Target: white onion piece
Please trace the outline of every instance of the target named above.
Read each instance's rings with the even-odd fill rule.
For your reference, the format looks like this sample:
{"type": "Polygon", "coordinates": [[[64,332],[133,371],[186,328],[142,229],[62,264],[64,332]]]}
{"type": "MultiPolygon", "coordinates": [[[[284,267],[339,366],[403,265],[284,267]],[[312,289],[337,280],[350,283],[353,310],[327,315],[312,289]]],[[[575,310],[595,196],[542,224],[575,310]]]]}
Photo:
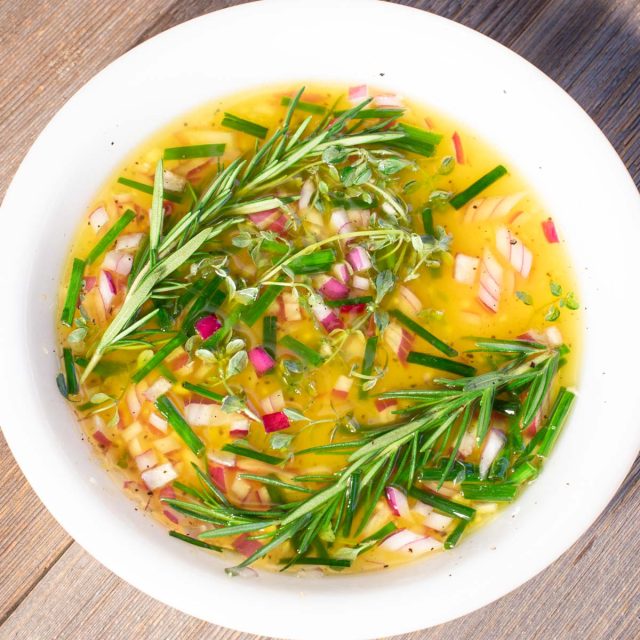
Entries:
{"type": "Polygon", "coordinates": [[[332,272],[336,279],[343,284],[347,284],[349,280],[351,275],[351,271],[349,265],[344,262],[333,264],[332,272]]]}
{"type": "Polygon", "coordinates": [[[459,252],[455,257],[454,264],[454,280],[463,284],[472,285],[475,283],[478,267],[480,260],[479,258],[467,255],[459,252]]]}
{"type": "Polygon", "coordinates": [[[516,193],[503,196],[496,196],[485,198],[476,198],[469,203],[465,211],[464,222],[477,222],[484,221],[495,218],[500,218],[505,217],[522,198],[526,194],[522,193],[516,193]]]}
{"type": "Polygon", "coordinates": [[[104,307],[106,313],[110,312],[113,300],[116,294],[115,284],[110,274],[106,271],[101,270],[98,279],[98,288],[104,307]]]}
{"type": "Polygon", "coordinates": [[[353,384],[353,379],[343,375],[340,375],[334,384],[332,391],[332,395],[342,398],[346,398],[353,384]]]}
{"type": "Polygon", "coordinates": [[[186,185],[186,179],[170,171],[165,169],[163,172],[163,188],[169,191],[179,192],[183,191],[186,185]]]}
{"type": "Polygon", "coordinates": [[[362,291],[368,291],[370,287],[370,283],[369,279],[358,275],[354,275],[352,279],[352,284],[353,288],[362,291]]]}
{"type": "Polygon", "coordinates": [[[479,299],[487,308],[495,313],[498,309],[498,302],[500,297],[503,273],[503,269],[489,250],[485,249],[482,262],[480,268],[480,286],[478,296],[479,299]]]}
{"type": "Polygon", "coordinates": [[[376,106],[381,107],[403,107],[403,102],[401,97],[397,95],[380,95],[374,97],[373,101],[376,106]]]}
{"type": "Polygon", "coordinates": [[[149,423],[155,428],[165,433],[167,433],[168,425],[167,421],[162,418],[158,415],[152,411],[149,416],[149,423]]]}
{"type": "Polygon", "coordinates": [[[407,498],[405,494],[397,488],[392,486],[385,487],[385,495],[389,506],[394,515],[406,518],[409,516],[409,508],[407,498]]]}
{"type": "Polygon", "coordinates": [[[336,233],[341,234],[348,233],[354,231],[354,227],[349,220],[346,211],[343,209],[335,209],[330,216],[330,223],[331,227],[336,233]]]}
{"type": "Polygon", "coordinates": [[[280,411],[285,408],[285,404],[284,397],[282,390],[278,390],[266,397],[261,400],[261,406],[265,414],[276,413],[280,411]]]}
{"type": "Polygon", "coordinates": [[[99,207],[89,215],[89,222],[94,232],[98,233],[103,226],[109,221],[109,217],[104,207],[99,207]]]}
{"type": "Polygon", "coordinates": [[[564,341],[561,333],[559,329],[554,326],[546,328],[545,332],[546,340],[550,346],[558,347],[562,345],[564,341]]]}
{"type": "Polygon", "coordinates": [[[461,456],[466,457],[470,455],[473,451],[475,447],[476,441],[476,437],[474,432],[467,431],[463,436],[461,441],[460,446],[458,451],[461,456]]]}
{"type": "Polygon", "coordinates": [[[163,487],[176,479],[178,475],[171,463],[165,463],[146,471],[142,472],[141,477],[143,481],[149,490],[154,490],[163,487]]]}
{"type": "Polygon", "coordinates": [[[452,521],[452,518],[433,511],[429,514],[428,514],[424,520],[423,524],[427,527],[436,531],[442,532],[445,531],[452,521]]]}
{"type": "Polygon", "coordinates": [[[212,462],[220,465],[226,467],[231,468],[235,467],[236,463],[236,456],[230,452],[222,451],[216,451],[207,453],[207,458],[212,462]]]}
{"type": "Polygon", "coordinates": [[[116,242],[116,250],[119,251],[134,249],[138,247],[144,235],[143,233],[133,233],[129,234],[126,234],[119,236],[116,242]]]}
{"type": "Polygon", "coordinates": [[[479,474],[481,479],[485,479],[492,464],[504,446],[506,439],[504,433],[495,429],[491,429],[486,439],[482,452],[479,467],[479,474]]]}
{"type": "Polygon", "coordinates": [[[415,316],[421,312],[423,308],[422,303],[415,293],[402,284],[398,289],[399,303],[401,310],[410,316],[415,316]]]}
{"type": "Polygon", "coordinates": [[[292,292],[284,292],[281,296],[282,299],[283,313],[285,320],[290,321],[298,321],[302,319],[300,306],[297,295],[292,292]]]}
{"type": "Polygon", "coordinates": [[[353,104],[357,104],[367,99],[368,97],[368,89],[367,85],[360,85],[358,86],[349,87],[348,92],[348,97],[349,101],[353,104]]]}
{"type": "Polygon", "coordinates": [[[136,392],[135,386],[130,386],[127,392],[126,397],[126,402],[129,410],[131,414],[134,418],[138,416],[141,410],[141,404],[139,400],[138,396],[136,392]]]}
{"type": "Polygon", "coordinates": [[[443,547],[441,542],[429,536],[424,536],[405,529],[403,529],[392,534],[381,543],[380,547],[391,551],[412,553],[412,554],[428,552],[443,547]]]}
{"type": "Polygon", "coordinates": [[[246,418],[238,418],[231,421],[229,430],[231,435],[235,437],[241,437],[246,435],[249,433],[250,425],[250,421],[246,418]]]}
{"type": "Polygon", "coordinates": [[[158,460],[155,451],[152,449],[150,449],[135,457],[135,462],[139,470],[142,471],[153,468],[158,464],[158,460]]]}
{"type": "Polygon", "coordinates": [[[513,268],[525,278],[529,276],[532,264],[532,255],[530,250],[513,234],[506,228],[506,227],[502,226],[496,230],[496,245],[500,254],[509,261],[513,268]]]}
{"type": "Polygon", "coordinates": [[[164,394],[171,389],[172,385],[170,381],[163,377],[159,377],[143,394],[144,397],[151,402],[155,402],[160,396],[164,394]]]}
{"type": "Polygon", "coordinates": [[[301,190],[300,197],[298,201],[298,209],[301,210],[308,208],[310,202],[315,190],[315,188],[312,180],[308,179],[303,184],[301,190]]]}
{"type": "Polygon", "coordinates": [[[185,418],[191,427],[199,426],[209,426],[214,422],[219,412],[218,406],[214,404],[208,404],[193,402],[186,405],[184,411],[185,418]]]}
{"type": "Polygon", "coordinates": [[[370,210],[362,209],[352,209],[347,212],[348,220],[357,227],[365,229],[369,227],[370,217],[370,210]]]}
{"type": "Polygon", "coordinates": [[[384,332],[384,340],[385,342],[397,356],[401,362],[405,362],[413,344],[413,336],[395,321],[391,321],[384,332]]]}

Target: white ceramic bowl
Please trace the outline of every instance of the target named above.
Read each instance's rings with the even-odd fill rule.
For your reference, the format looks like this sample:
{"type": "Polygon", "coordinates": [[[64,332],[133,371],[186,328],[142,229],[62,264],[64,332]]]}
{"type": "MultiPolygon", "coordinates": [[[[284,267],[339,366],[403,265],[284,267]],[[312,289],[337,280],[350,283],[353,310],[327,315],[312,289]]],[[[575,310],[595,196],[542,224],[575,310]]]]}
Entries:
{"type": "Polygon", "coordinates": [[[6,196],[2,212],[4,241],[0,267],[4,303],[1,323],[2,385],[1,423],[11,449],[35,491],[55,517],[86,550],[119,576],[157,599],[202,619],[251,632],[291,638],[370,638],[400,633],[441,623],[481,607],[525,582],[553,561],[582,534],[611,499],[637,454],[640,442],[636,370],[640,355],[636,326],[639,315],[637,241],[640,236],[640,203],[633,182],[608,142],[582,110],[547,77],[501,45],[452,22],[402,6],[366,1],[317,3],[276,1],[246,5],[197,18],[143,43],[103,70],[70,100],[44,130],[24,160],[6,196]],[[540,479],[494,521],[451,552],[389,572],[326,578],[265,574],[254,580],[230,579],[222,572],[222,560],[169,538],[164,529],[140,515],[96,461],[53,382],[58,369],[53,309],[62,266],[74,230],[93,194],[125,154],[163,124],[196,105],[247,87],[280,81],[303,82],[308,79],[373,84],[405,94],[445,112],[485,137],[535,186],[568,242],[578,273],[586,323],[579,402],[540,479]]]}

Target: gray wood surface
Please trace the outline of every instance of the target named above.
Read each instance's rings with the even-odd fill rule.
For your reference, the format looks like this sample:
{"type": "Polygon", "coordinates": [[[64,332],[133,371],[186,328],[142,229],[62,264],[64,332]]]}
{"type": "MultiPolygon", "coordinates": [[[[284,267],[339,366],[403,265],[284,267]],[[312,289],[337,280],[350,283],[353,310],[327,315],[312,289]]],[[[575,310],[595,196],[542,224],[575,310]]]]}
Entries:
{"type": "MultiPolygon", "coordinates": [[[[108,572],[72,541],[40,504],[14,462],[4,440],[0,436],[0,638],[31,639],[85,639],[250,638],[254,637],[206,624],[153,601],[108,572]]],[[[56,2],[31,0],[6,0],[0,4],[0,195],[2,197],[24,153],[49,119],[77,89],[106,64],[140,42],[165,29],[203,13],[238,3],[221,0],[60,0],[56,2]]],[[[402,2],[454,19],[497,39],[540,67],[580,103],[604,131],[639,185],[640,181],[640,5],[635,0],[416,0],[402,2]]],[[[637,529],[640,518],[640,465],[638,461],[617,495],[592,528],[558,561],[524,586],[499,601],[461,619],[430,630],[404,636],[408,640],[501,639],[631,639],[640,637],[640,540],[637,529]]]]}

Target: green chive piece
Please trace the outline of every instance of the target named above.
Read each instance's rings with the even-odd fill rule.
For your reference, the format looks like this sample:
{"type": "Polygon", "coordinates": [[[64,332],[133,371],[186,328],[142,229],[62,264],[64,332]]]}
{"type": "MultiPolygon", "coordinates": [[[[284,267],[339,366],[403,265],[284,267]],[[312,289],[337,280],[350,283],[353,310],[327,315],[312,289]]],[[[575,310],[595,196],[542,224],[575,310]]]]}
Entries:
{"type": "MultiPolygon", "coordinates": [[[[405,111],[403,108],[374,108],[370,109],[363,109],[352,115],[350,119],[377,119],[375,118],[384,119],[401,117],[405,111]]],[[[334,111],[334,115],[341,116],[348,112],[344,110],[334,111]]]]}
{"type": "Polygon", "coordinates": [[[56,384],[60,393],[64,398],[68,398],[68,391],[66,385],[65,377],[63,373],[59,373],[56,377],[56,384]]]}
{"type": "Polygon", "coordinates": [[[201,144],[199,145],[184,146],[165,148],[163,155],[163,160],[178,160],[200,158],[218,157],[223,155],[225,150],[225,144],[201,144]]]}
{"type": "Polygon", "coordinates": [[[180,413],[173,403],[166,395],[162,395],[156,400],[155,405],[160,412],[167,420],[176,433],[196,456],[200,456],[205,451],[205,445],[192,429],[180,413]]]}
{"type": "Polygon", "coordinates": [[[429,207],[425,207],[422,212],[422,221],[425,235],[434,236],[435,231],[434,228],[432,209],[429,207]]]}
{"type": "Polygon", "coordinates": [[[277,329],[277,317],[266,315],[263,318],[263,347],[271,357],[275,359],[276,355],[277,329]]]}
{"type": "Polygon", "coordinates": [[[172,530],[168,532],[170,536],[193,545],[203,548],[219,552],[223,552],[223,548],[215,545],[208,544],[202,541],[183,534],[176,531],[172,530]]]}
{"type": "Polygon", "coordinates": [[[576,397],[574,393],[563,386],[559,391],[552,409],[550,417],[547,423],[547,430],[544,438],[541,443],[537,453],[542,457],[547,457],[550,453],[566,420],[572,405],[576,397]]]}
{"type": "Polygon", "coordinates": [[[445,549],[449,550],[455,547],[459,541],[467,526],[470,521],[464,520],[460,520],[453,530],[448,536],[445,540],[444,545],[445,549]]]}
{"type": "Polygon", "coordinates": [[[86,264],[89,265],[93,263],[113,242],[125,227],[134,219],[136,214],[131,210],[127,210],[114,224],[96,244],[87,256],[86,259],[86,264]]]}
{"type": "Polygon", "coordinates": [[[221,345],[223,341],[231,332],[236,324],[245,306],[237,306],[228,314],[220,328],[202,343],[202,348],[209,349],[214,349],[221,345]]]}
{"type": "Polygon", "coordinates": [[[268,132],[268,128],[253,122],[243,119],[225,111],[221,125],[225,127],[245,133],[261,139],[265,138],[268,132]]]}
{"type": "Polygon", "coordinates": [[[252,327],[258,319],[263,316],[279,295],[281,287],[274,285],[270,285],[265,288],[262,293],[251,305],[245,306],[240,316],[240,318],[247,326],[252,327]]]}
{"type": "Polygon", "coordinates": [[[447,473],[443,480],[443,468],[425,468],[419,471],[417,476],[418,480],[423,482],[444,480],[445,481],[455,481],[461,473],[461,469],[458,465],[454,465],[447,473]]]}
{"type": "Polygon", "coordinates": [[[389,522],[377,531],[368,537],[362,540],[361,543],[365,543],[373,541],[377,541],[385,538],[398,529],[393,522],[389,522]]]}
{"type": "Polygon", "coordinates": [[[61,322],[67,326],[71,326],[73,322],[74,317],[82,283],[85,264],[84,261],[74,257],[69,284],[61,316],[61,322]]]}
{"type": "MultiPolygon", "coordinates": [[[[378,336],[375,335],[368,338],[365,345],[365,349],[363,357],[363,361],[361,370],[361,374],[365,376],[369,376],[372,374],[378,343],[378,336]]],[[[363,388],[366,381],[363,379],[360,386],[359,395],[360,398],[364,398],[368,395],[367,390],[363,388]]]]}
{"type": "Polygon", "coordinates": [[[186,381],[182,383],[183,388],[198,394],[203,397],[213,400],[217,402],[222,403],[224,399],[224,396],[208,389],[204,387],[190,383],[186,381]]]}
{"type": "MultiPolygon", "coordinates": [[[[320,115],[326,113],[326,107],[316,104],[302,101],[298,101],[295,108],[301,111],[313,114],[317,114],[320,115]]],[[[281,100],[281,106],[288,106],[292,103],[292,99],[288,96],[284,96],[281,100]]]]}
{"type": "Polygon", "coordinates": [[[401,130],[405,132],[407,138],[424,142],[432,145],[436,145],[440,143],[443,136],[440,134],[413,126],[405,123],[399,123],[398,126],[401,130]]]}
{"type": "Polygon", "coordinates": [[[288,266],[292,273],[298,275],[320,273],[325,272],[336,262],[336,255],[334,251],[330,249],[324,249],[309,255],[302,256],[291,261],[288,266]]]}
{"type": "Polygon", "coordinates": [[[409,489],[408,494],[412,497],[428,505],[432,506],[435,510],[447,515],[459,518],[468,521],[473,519],[476,512],[473,508],[454,502],[436,494],[430,493],[413,486],[409,489]]]}
{"type": "Polygon", "coordinates": [[[324,566],[340,568],[347,568],[351,566],[351,561],[346,559],[345,559],[313,557],[307,556],[309,557],[291,558],[284,558],[280,560],[280,564],[291,565],[309,565],[324,566]]]}
{"type": "Polygon", "coordinates": [[[284,459],[259,452],[247,447],[231,444],[225,444],[222,448],[222,450],[244,457],[264,462],[268,464],[277,465],[285,461],[284,459]]]}
{"type": "Polygon", "coordinates": [[[465,377],[475,376],[476,371],[475,367],[462,363],[424,353],[411,351],[407,357],[407,363],[416,364],[430,368],[448,372],[465,377]]]}
{"type": "Polygon", "coordinates": [[[356,297],[347,298],[336,300],[325,300],[326,307],[335,308],[339,308],[345,306],[350,306],[369,303],[374,301],[372,296],[354,296],[356,297]]]}
{"type": "MultiPolygon", "coordinates": [[[[117,182],[121,184],[153,196],[153,185],[138,182],[121,176],[118,178],[117,182]]],[[[164,191],[163,199],[178,204],[182,202],[182,196],[183,195],[168,191],[164,191]]]]}
{"type": "Polygon", "coordinates": [[[419,140],[415,140],[408,138],[402,138],[391,141],[387,143],[389,147],[411,152],[426,157],[433,157],[435,154],[435,146],[431,144],[419,140]]]}
{"type": "Polygon", "coordinates": [[[70,348],[63,348],[63,357],[65,372],[67,395],[77,395],[79,391],[79,386],[75,368],[75,365],[72,352],[70,348]]]}
{"type": "Polygon", "coordinates": [[[312,366],[319,367],[324,363],[324,358],[319,353],[291,336],[287,335],[280,340],[280,344],[300,357],[306,362],[312,366]]]}
{"type": "Polygon", "coordinates": [[[518,488],[516,484],[505,484],[507,483],[493,484],[488,482],[484,483],[464,482],[461,485],[463,495],[466,499],[475,501],[500,502],[510,502],[515,498],[518,488]]]}
{"type": "MultiPolygon", "coordinates": [[[[445,343],[409,317],[399,310],[394,309],[389,312],[391,316],[392,316],[398,320],[410,330],[447,356],[451,357],[455,357],[459,354],[457,351],[445,343]]],[[[467,375],[474,375],[472,373],[467,375]]]]}
{"type": "Polygon", "coordinates": [[[513,468],[511,475],[507,479],[508,482],[518,484],[522,484],[536,477],[539,469],[529,462],[528,461],[524,461],[513,468]]]}
{"type": "MultiPolygon", "coordinates": [[[[116,362],[103,359],[95,366],[93,372],[97,375],[104,378],[121,373],[127,369],[127,364],[120,362],[116,362]]],[[[86,368],[89,362],[89,359],[81,356],[75,357],[75,363],[82,368],[86,368]]]]}
{"type": "Polygon", "coordinates": [[[260,245],[260,249],[265,252],[280,255],[285,255],[288,251],[288,247],[283,243],[276,240],[263,239],[260,245]]]}
{"type": "Polygon", "coordinates": [[[502,165],[497,166],[468,187],[463,191],[455,195],[450,201],[451,206],[458,210],[500,178],[508,173],[506,168],[502,165]]]}
{"type": "Polygon", "coordinates": [[[182,345],[186,339],[185,335],[180,333],[158,350],[150,360],[133,374],[132,380],[137,383],[144,379],[147,375],[162,363],[174,350],[182,345]]]}

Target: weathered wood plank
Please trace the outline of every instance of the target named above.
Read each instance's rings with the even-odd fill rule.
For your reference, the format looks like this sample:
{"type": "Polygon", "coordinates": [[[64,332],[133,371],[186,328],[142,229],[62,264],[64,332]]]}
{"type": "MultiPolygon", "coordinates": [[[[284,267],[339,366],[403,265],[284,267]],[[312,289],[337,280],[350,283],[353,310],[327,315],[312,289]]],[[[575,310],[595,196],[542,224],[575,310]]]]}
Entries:
{"type": "MultiPolygon", "coordinates": [[[[205,624],[150,600],[109,573],[75,545],[63,553],[70,540],[46,512],[17,470],[4,441],[0,441],[0,617],[15,610],[0,631],[0,636],[18,638],[160,638],[173,637],[247,638],[251,637],[205,624]],[[112,625],[113,611],[118,611],[118,625],[112,625]]],[[[161,0],[59,1],[20,0],[0,4],[0,58],[4,63],[0,81],[0,131],[4,132],[0,155],[0,198],[32,140],[66,99],[102,67],[136,44],[177,23],[236,2],[225,0],[165,1],[161,0]]],[[[410,0],[405,2],[453,19],[485,33],[525,56],[571,93],[604,130],[640,185],[640,10],[637,0],[527,0],[481,0],[471,3],[460,0],[410,0]]],[[[519,590],[476,613],[433,630],[403,637],[440,640],[474,636],[485,638],[639,638],[640,589],[637,558],[640,542],[629,523],[638,522],[639,498],[632,492],[640,485],[638,464],[611,506],[586,535],[558,562],[519,590]]]]}

